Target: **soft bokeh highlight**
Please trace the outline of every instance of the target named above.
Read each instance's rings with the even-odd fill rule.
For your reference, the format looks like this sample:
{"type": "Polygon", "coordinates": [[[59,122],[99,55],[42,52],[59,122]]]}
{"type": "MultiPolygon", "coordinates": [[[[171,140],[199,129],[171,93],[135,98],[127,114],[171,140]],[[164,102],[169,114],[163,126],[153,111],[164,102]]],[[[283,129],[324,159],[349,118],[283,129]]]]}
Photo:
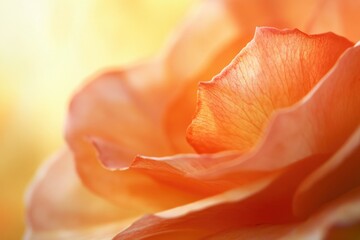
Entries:
{"type": "Polygon", "coordinates": [[[165,0],[144,0],[140,1],[126,0],[84,0],[80,1],[62,0],[42,0],[36,1],[14,0],[1,0],[0,5],[0,158],[0,187],[1,191],[0,212],[0,230],[2,239],[19,239],[23,233],[24,224],[23,215],[23,198],[24,190],[39,164],[49,155],[63,144],[61,131],[69,97],[76,87],[88,77],[104,68],[126,65],[154,54],[160,47],[171,30],[178,22],[192,1],[186,0],[169,1],[165,0]]]}

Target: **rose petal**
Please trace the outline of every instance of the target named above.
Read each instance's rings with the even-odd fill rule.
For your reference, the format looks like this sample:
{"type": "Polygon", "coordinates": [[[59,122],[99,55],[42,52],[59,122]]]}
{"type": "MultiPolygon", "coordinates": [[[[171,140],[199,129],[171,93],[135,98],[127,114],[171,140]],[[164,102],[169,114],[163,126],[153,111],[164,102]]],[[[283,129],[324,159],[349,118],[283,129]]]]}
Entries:
{"type": "MultiPolygon", "coordinates": [[[[302,224],[295,229],[287,236],[283,239],[294,239],[296,236],[296,239],[324,239],[327,234],[329,238],[333,233],[334,228],[343,226],[344,228],[349,227],[348,231],[351,230],[351,225],[355,223],[355,224],[359,224],[360,220],[360,189],[356,188],[330,203],[323,208],[317,213],[309,218],[304,224],[302,224]]],[[[345,239],[346,234],[344,234],[341,239],[345,239]]],[[[351,239],[357,239],[355,238],[348,238],[351,239]]]]}
{"type": "MultiPolygon", "coordinates": [[[[273,169],[280,168],[290,163],[301,159],[312,154],[329,153],[334,151],[341,146],[358,125],[359,121],[359,114],[356,110],[359,103],[358,91],[359,85],[358,74],[359,55],[359,47],[355,47],[347,51],[331,72],[325,77],[320,85],[300,104],[279,114],[270,125],[267,137],[265,139],[254,152],[228,165],[225,170],[224,166],[213,170],[213,177],[216,178],[226,172],[242,175],[244,171],[267,171],[273,169]],[[312,123],[316,127],[312,127],[308,123],[312,123]],[[334,118],[341,115],[341,119],[334,118]],[[313,139],[312,143],[307,139],[313,139]],[[292,138],[292,142],[287,140],[292,138]],[[271,160],[276,158],[276,162],[271,160]],[[301,128],[301,134],[298,132],[301,128]],[[237,169],[242,172],[240,174],[237,169]]],[[[209,170],[205,173],[209,176],[209,170]]]]}
{"type": "Polygon", "coordinates": [[[33,236],[40,234],[40,235],[57,231],[72,231],[89,229],[97,225],[105,225],[114,222],[131,219],[140,214],[142,212],[126,208],[120,208],[94,195],[85,188],[81,183],[75,171],[73,160],[70,152],[66,149],[56,155],[40,169],[32,185],[27,194],[27,223],[31,230],[33,236]]]}
{"type": "MultiPolygon", "coordinates": [[[[239,175],[243,175],[242,171],[255,170],[273,170],[279,167],[284,167],[295,159],[297,160],[302,159],[298,164],[303,162],[303,157],[308,153],[302,151],[301,145],[310,146],[305,142],[309,139],[298,134],[298,129],[312,130],[314,135],[311,139],[316,140],[311,144],[319,144],[319,147],[313,149],[308,154],[326,152],[331,153],[337,150],[354,131],[359,124],[360,116],[356,110],[360,103],[358,93],[360,88],[359,83],[359,67],[360,46],[347,50],[336,65],[314,90],[307,97],[304,101],[290,109],[284,111],[277,116],[271,126],[268,137],[259,148],[266,151],[259,151],[252,155],[248,160],[241,158],[237,162],[238,165],[233,164],[228,166],[227,172],[239,175]],[[292,142],[288,143],[288,139],[292,139],[285,134],[295,137],[294,142],[300,143],[291,148],[292,142]],[[309,122],[318,127],[310,128],[302,128],[302,124],[309,124],[309,122]],[[289,118],[298,125],[287,124],[289,118]],[[331,116],[340,116],[345,119],[332,119],[331,116]],[[300,152],[295,151],[296,156],[286,155],[295,150],[300,152]],[[267,162],[272,159],[276,159],[281,162],[267,162]],[[336,129],[336,132],[328,132],[327,129],[336,129]],[[335,103],[330,99],[336,99],[335,103]],[[278,131],[282,129],[286,127],[284,131],[278,131]],[[271,151],[277,156],[271,155],[271,151]],[[279,144],[284,147],[278,148],[279,144]],[[330,136],[323,136],[328,133],[330,136]],[[291,160],[288,162],[283,160],[291,160]],[[282,154],[285,154],[284,159],[282,154]]],[[[218,174],[224,170],[218,166],[214,171],[213,180],[217,179],[223,174],[218,174]]],[[[294,177],[291,173],[290,178],[286,180],[281,180],[282,188],[288,188],[285,184],[294,177]]],[[[320,227],[318,231],[325,233],[328,225],[324,225],[324,229],[320,227]]],[[[347,157],[341,152],[346,151],[346,146],[338,152],[343,157],[347,157]]],[[[295,172],[306,175],[301,169],[297,167],[295,172]]],[[[350,186],[345,184],[346,189],[357,184],[351,182],[350,186]]],[[[317,166],[310,166],[310,172],[317,166]]],[[[274,200],[273,195],[268,199],[274,200]]],[[[349,141],[352,143],[359,143],[355,139],[355,142],[349,141]]],[[[316,226],[313,221],[312,226],[316,226]]],[[[314,201],[316,205],[319,202],[314,201]]],[[[325,160],[329,157],[325,156],[325,160]]],[[[327,221],[324,217],[323,221],[327,221]]]]}
{"type": "Polygon", "coordinates": [[[174,237],[171,234],[177,233],[180,240],[183,232],[191,235],[196,234],[194,239],[229,228],[268,223],[276,224],[289,222],[297,220],[293,217],[291,200],[297,187],[310,172],[324,162],[328,158],[325,156],[314,156],[292,165],[283,171],[273,172],[265,176],[260,180],[245,184],[241,187],[197,202],[169,210],[163,213],[152,216],[145,217],[136,222],[129,228],[119,235],[119,239],[128,239],[146,237],[152,236],[155,240],[159,237],[167,238],[174,237]]]}
{"type": "MultiPolygon", "coordinates": [[[[246,184],[242,187],[198,202],[173,209],[157,215],[145,217],[134,224],[122,233],[118,235],[118,239],[144,238],[151,237],[155,239],[163,239],[188,237],[190,240],[219,233],[220,240],[223,235],[233,234],[230,236],[258,236],[253,225],[265,225],[264,232],[277,237],[291,235],[287,239],[307,239],[298,236],[306,236],[314,234],[325,234],[332,225],[345,224],[360,218],[358,211],[346,215],[347,207],[354,208],[355,203],[358,208],[360,192],[355,190],[356,196],[342,197],[303,223],[296,223],[299,219],[293,215],[292,206],[292,200],[297,189],[312,171],[320,166],[327,160],[329,156],[313,156],[293,164],[282,171],[275,172],[265,177],[260,181],[255,181],[251,184],[246,184]],[[271,223],[274,227],[265,227],[271,223]],[[320,225],[315,224],[318,220],[320,225]],[[347,201],[353,201],[348,204],[347,201]]],[[[339,152],[345,151],[348,146],[344,146],[339,152]]]]}
{"type": "Polygon", "coordinates": [[[199,152],[216,152],[226,150],[237,150],[246,151],[250,149],[256,144],[268,122],[269,118],[275,110],[292,105],[306,95],[329,69],[333,66],[341,53],[352,44],[345,39],[331,34],[308,36],[296,30],[281,31],[269,28],[258,28],[252,42],[245,48],[241,52],[227,68],[210,82],[202,83],[199,88],[199,96],[197,112],[187,132],[188,139],[192,146],[199,152]]]}
{"type": "Polygon", "coordinates": [[[301,216],[305,216],[312,212],[324,203],[331,200],[339,195],[360,185],[360,175],[357,173],[360,168],[360,127],[358,129],[342,148],[329,160],[327,162],[308,177],[304,181],[300,186],[295,196],[294,203],[294,213],[301,216]]]}
{"type": "Polygon", "coordinates": [[[208,236],[206,239],[210,240],[233,239],[275,239],[287,240],[320,239],[335,239],[356,239],[359,235],[358,228],[360,220],[360,189],[356,189],[351,192],[332,202],[325,207],[321,209],[307,220],[303,222],[293,224],[277,225],[262,225],[247,227],[236,229],[231,229],[208,236]]]}
{"type": "Polygon", "coordinates": [[[360,129],[358,129],[342,148],[329,160],[318,169],[307,177],[299,186],[294,195],[295,215],[310,217],[304,223],[280,225],[262,225],[248,228],[230,229],[213,235],[208,239],[243,239],[260,238],[273,239],[310,239],[322,239],[326,235],[326,239],[358,239],[354,236],[359,236],[358,228],[360,221],[360,213],[358,210],[360,202],[360,198],[359,179],[357,171],[358,167],[360,137],[360,129]],[[335,200],[329,204],[332,200],[335,200]]]}
{"type": "MultiPolygon", "coordinates": [[[[184,237],[191,237],[188,239],[197,239],[215,230],[213,227],[221,222],[222,227],[233,217],[232,214],[226,214],[236,202],[244,201],[253,194],[260,191],[266,187],[273,178],[273,176],[264,181],[251,185],[237,189],[197,202],[166,211],[155,215],[146,216],[136,222],[125,231],[116,236],[114,239],[148,239],[152,237],[154,239],[180,239],[184,237]],[[219,214],[223,217],[227,215],[229,219],[225,223],[224,219],[213,219],[212,215],[219,214]],[[223,210],[222,215],[220,209],[223,210]]],[[[245,207],[243,211],[247,211],[245,207]]]]}
{"type": "Polygon", "coordinates": [[[281,112],[273,120],[268,129],[268,134],[262,143],[252,152],[243,156],[235,153],[212,155],[183,155],[165,158],[138,157],[131,168],[137,169],[163,182],[171,182],[171,185],[187,189],[201,188],[202,184],[209,186],[214,183],[214,191],[224,190],[233,184],[243,184],[265,176],[271,172],[287,166],[292,163],[313,155],[332,154],[341,146],[356,127],[360,117],[353,114],[360,103],[356,94],[357,90],[357,60],[355,48],[347,53],[322,82],[302,103],[281,112]],[[349,116],[344,119],[329,121],[334,114],[338,116],[349,116]],[[327,103],[331,103],[332,99],[324,100],[330,98],[340,99],[330,107],[327,103]],[[316,126],[325,122],[331,125],[311,127],[310,122],[316,126]],[[342,81],[341,86],[337,86],[337,81],[342,81]],[[308,139],[314,139],[313,142],[308,143],[308,139]],[[349,74],[340,77],[344,72],[349,74]],[[341,108],[345,104],[348,108],[341,108]],[[328,139],[326,146],[324,139],[328,139]],[[303,137],[307,134],[312,137],[303,137]],[[354,60],[351,64],[346,62],[354,60]],[[329,132],[328,129],[336,129],[329,132]],[[220,184],[215,187],[215,183],[220,184]],[[294,141],[287,140],[292,138],[294,141]]]}
{"type": "Polygon", "coordinates": [[[211,173],[213,178],[217,178],[226,173],[237,173],[249,171],[270,171],[281,168],[306,157],[316,154],[333,154],[339,149],[358,127],[360,122],[360,113],[357,109],[360,104],[360,83],[359,79],[360,75],[360,70],[358,67],[360,63],[360,45],[349,49],[345,52],[334,67],[310,93],[300,102],[292,107],[279,112],[272,120],[267,131],[266,136],[253,152],[235,161],[227,162],[221,168],[215,169],[210,173],[209,168],[205,175],[209,176],[211,173]]]}

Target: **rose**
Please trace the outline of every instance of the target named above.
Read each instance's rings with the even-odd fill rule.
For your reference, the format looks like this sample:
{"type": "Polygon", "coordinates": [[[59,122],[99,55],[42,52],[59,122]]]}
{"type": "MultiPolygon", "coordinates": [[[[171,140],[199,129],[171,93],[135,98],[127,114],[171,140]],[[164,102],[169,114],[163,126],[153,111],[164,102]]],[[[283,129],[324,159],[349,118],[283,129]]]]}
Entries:
{"type": "MultiPolygon", "coordinates": [[[[77,180],[71,165],[72,155],[66,150],[47,165],[43,174],[35,183],[29,198],[28,217],[32,238],[74,238],[82,236],[103,237],[117,233],[134,218],[144,214],[180,206],[162,213],[142,218],[121,234],[117,238],[163,237],[167,239],[209,236],[231,238],[252,235],[269,238],[297,234],[302,237],[311,234],[337,234],[343,230],[335,225],[346,223],[345,231],[357,222],[359,214],[342,214],[344,210],[357,209],[356,188],[358,181],[356,176],[359,115],[355,107],[359,105],[359,73],[356,67],[359,63],[359,47],[355,47],[347,40],[332,34],[309,36],[295,30],[281,31],[269,28],[259,29],[254,39],[213,82],[200,85],[197,112],[187,132],[189,143],[201,154],[173,155],[179,153],[190,153],[191,149],[183,138],[195,107],[195,92],[199,81],[209,79],[227,65],[249,39],[255,24],[270,24],[280,27],[293,27],[329,30],[322,24],[323,16],[306,24],[298,22],[286,15],[294,5],[289,1],[284,9],[276,7],[277,14],[269,10],[252,19],[248,9],[259,11],[266,7],[262,1],[247,3],[227,1],[208,1],[201,5],[166,50],[151,62],[121,71],[107,73],[98,77],[76,94],[71,104],[66,133],[67,140],[73,153],[79,175],[86,186],[113,205],[87,192],[77,180]],[[346,197],[341,196],[350,189],[355,189],[346,197]],[[322,212],[314,213],[318,208],[326,206],[322,212]],[[318,224],[314,230],[311,225],[315,220],[318,224]],[[205,41],[204,36],[211,36],[211,41],[205,41]]],[[[352,38],[360,33],[343,28],[335,31],[352,38]]],[[[318,5],[304,4],[302,13],[318,5]]],[[[334,9],[326,5],[321,8],[326,12],[334,9]]]]}

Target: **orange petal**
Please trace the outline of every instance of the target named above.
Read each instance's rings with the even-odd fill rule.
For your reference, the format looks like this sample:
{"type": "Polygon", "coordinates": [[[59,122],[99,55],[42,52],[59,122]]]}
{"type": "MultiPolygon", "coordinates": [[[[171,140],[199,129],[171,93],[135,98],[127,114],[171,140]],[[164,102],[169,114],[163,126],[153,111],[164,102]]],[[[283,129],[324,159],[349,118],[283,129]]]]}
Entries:
{"type": "Polygon", "coordinates": [[[205,173],[207,177],[216,178],[227,173],[232,174],[236,173],[240,176],[240,172],[255,171],[272,171],[276,169],[280,169],[290,164],[312,155],[321,154],[334,154],[345,142],[348,139],[358,126],[360,121],[360,113],[357,109],[360,104],[360,80],[359,82],[360,70],[358,67],[360,63],[360,45],[347,50],[342,56],[334,67],[321,81],[302,101],[290,108],[278,112],[271,121],[262,142],[257,146],[255,150],[234,161],[230,161],[215,169],[209,170],[205,173]]]}
{"type": "Polygon", "coordinates": [[[258,28],[253,41],[245,48],[241,52],[227,68],[210,82],[200,84],[197,114],[188,130],[188,140],[198,152],[216,152],[224,150],[236,150],[246,151],[253,147],[260,137],[268,122],[269,117],[278,109],[290,106],[306,95],[333,65],[343,51],[352,45],[348,40],[329,33],[315,36],[309,36],[297,30],[281,31],[269,28],[258,28]]]}
{"type": "Polygon", "coordinates": [[[272,240],[279,239],[283,240],[318,239],[336,240],[341,239],[358,239],[359,234],[360,214],[360,189],[356,189],[351,192],[334,201],[311,216],[306,221],[297,223],[280,225],[261,225],[246,227],[235,229],[228,229],[209,236],[205,239],[214,240],[239,239],[267,239],[272,240]]]}
{"type": "Polygon", "coordinates": [[[137,216],[143,212],[125,208],[120,208],[94,195],[85,188],[81,183],[75,171],[73,160],[71,155],[68,150],[63,150],[56,155],[40,169],[27,195],[27,223],[32,236],[44,235],[59,231],[72,231],[90,229],[99,225],[106,225],[113,222],[127,221],[137,216]]]}
{"type": "MultiPolygon", "coordinates": [[[[355,111],[358,101],[356,94],[357,89],[350,87],[356,79],[356,71],[356,61],[352,64],[347,64],[343,62],[349,56],[345,56],[322,82],[316,90],[312,92],[302,104],[298,104],[290,109],[282,111],[270,124],[267,136],[254,152],[241,156],[236,153],[212,155],[183,155],[165,158],[138,157],[131,168],[139,170],[162,182],[181,189],[196,192],[200,189],[206,190],[213,184],[212,190],[217,191],[225,190],[235,183],[243,184],[265,176],[271,172],[285,167],[293,163],[304,159],[310,156],[317,156],[322,158],[336,151],[352,132],[358,120],[356,115],[352,116],[351,108],[355,111]],[[332,122],[337,125],[337,131],[342,134],[335,133],[337,137],[333,137],[327,128],[308,128],[309,118],[313,118],[310,123],[315,124],[326,122],[323,118],[329,119],[328,114],[332,114],[336,110],[339,116],[349,116],[350,122],[332,122]],[[339,107],[350,99],[349,109],[339,108],[330,108],[326,103],[318,100],[327,98],[330,96],[337,96],[339,107]],[[347,84],[335,87],[325,82],[339,81],[338,72],[344,71],[343,67],[348,68],[348,73],[354,72],[346,78],[347,84]],[[311,134],[314,146],[309,150],[308,138],[302,136],[307,131],[311,134]],[[322,146],[324,134],[328,134],[328,146],[322,146]],[[324,114],[316,115],[312,114],[316,108],[322,109],[324,114]],[[345,97],[341,95],[355,91],[345,97]],[[297,124],[286,124],[292,120],[297,124]],[[289,141],[292,137],[297,144],[289,141]],[[298,128],[302,124],[304,124],[303,128],[298,128]]],[[[328,129],[334,129],[335,125],[330,125],[328,129]]]]}
{"type": "MultiPolygon", "coordinates": [[[[297,164],[289,171],[281,176],[277,175],[272,175],[260,182],[237,189],[194,203],[151,216],[144,217],[114,238],[117,239],[199,239],[205,237],[212,239],[240,239],[253,237],[257,239],[266,236],[266,239],[307,239],[311,236],[315,239],[324,239],[325,235],[330,237],[340,233],[342,237],[352,234],[354,227],[358,226],[360,219],[360,188],[355,189],[326,205],[303,222],[295,221],[287,213],[291,197],[296,187],[307,174],[299,173],[298,167],[302,165],[297,164]]],[[[308,160],[307,172],[313,170],[312,159],[308,160]]]]}
{"type": "MultiPolygon", "coordinates": [[[[310,166],[314,171],[302,181],[298,182],[299,186],[292,186],[298,189],[294,192],[293,202],[294,214],[299,216],[306,221],[302,222],[282,225],[265,225],[236,228],[231,228],[213,235],[208,239],[241,239],[245,238],[288,239],[306,239],[310,236],[315,239],[323,239],[326,234],[327,239],[358,239],[354,236],[359,236],[360,212],[358,210],[360,202],[360,183],[358,174],[360,134],[360,129],[358,129],[342,148],[319,168],[315,166],[310,166]]],[[[283,183],[283,187],[286,188],[287,181],[292,180],[291,177],[283,183]]],[[[296,166],[296,173],[304,171],[296,166]]]]}
{"type": "Polygon", "coordinates": [[[164,88],[156,84],[160,78],[157,74],[159,68],[142,65],[122,72],[110,72],[99,77],[77,93],[71,103],[66,132],[66,138],[73,152],[78,172],[81,178],[87,187],[104,197],[119,205],[137,209],[142,208],[146,212],[162,209],[193,200],[194,197],[172,190],[137,172],[131,171],[109,171],[100,164],[93,144],[97,145],[98,151],[101,147],[108,146],[101,153],[106,152],[110,149],[115,150],[119,157],[111,164],[104,161],[102,164],[112,169],[123,168],[129,165],[138,153],[148,154],[152,156],[167,155],[174,153],[161,127],[159,116],[162,108],[160,99],[164,95],[156,93],[164,88]],[[153,197],[156,192],[158,197],[153,197]],[[152,107],[156,105],[158,108],[152,107]]]}
{"type": "Polygon", "coordinates": [[[291,200],[297,187],[310,172],[324,162],[328,158],[315,156],[294,164],[283,171],[279,171],[263,176],[261,180],[251,182],[242,186],[218,195],[183,206],[152,216],[145,217],[136,222],[129,228],[119,235],[119,239],[133,239],[151,237],[155,239],[169,239],[177,235],[179,238],[190,235],[195,236],[194,239],[230,228],[261,224],[273,224],[286,223],[297,220],[293,217],[291,200]]]}
{"type": "MultiPolygon", "coordinates": [[[[247,201],[252,195],[266,188],[273,178],[273,176],[264,181],[238,189],[232,190],[219,195],[186,205],[182,206],[154,215],[146,216],[136,222],[123,232],[113,239],[184,239],[184,237],[189,237],[186,239],[199,239],[200,237],[222,228],[232,220],[234,221],[238,215],[230,214],[232,212],[239,210],[234,207],[238,202],[246,202],[242,205],[252,206],[251,202],[247,201]],[[213,218],[215,214],[219,218],[213,218]]],[[[242,209],[244,216],[243,221],[252,221],[258,218],[260,214],[257,216],[252,216],[251,219],[246,219],[245,215],[248,216],[248,209],[245,207],[242,209]]]]}
{"type": "Polygon", "coordinates": [[[360,127],[358,129],[342,148],[329,160],[322,166],[305,179],[297,191],[294,201],[294,210],[295,214],[302,216],[308,215],[324,203],[360,185],[360,178],[358,171],[360,168],[360,127]]]}
{"type": "Polygon", "coordinates": [[[353,227],[358,228],[360,221],[360,188],[356,188],[337,199],[336,199],[322,208],[305,222],[296,227],[293,231],[284,237],[284,239],[309,239],[310,237],[316,239],[355,239],[359,236],[357,230],[357,235],[351,237],[352,233],[353,227]],[[341,237],[339,238],[334,238],[339,232],[341,237]],[[350,238],[346,238],[347,235],[350,238]]]}

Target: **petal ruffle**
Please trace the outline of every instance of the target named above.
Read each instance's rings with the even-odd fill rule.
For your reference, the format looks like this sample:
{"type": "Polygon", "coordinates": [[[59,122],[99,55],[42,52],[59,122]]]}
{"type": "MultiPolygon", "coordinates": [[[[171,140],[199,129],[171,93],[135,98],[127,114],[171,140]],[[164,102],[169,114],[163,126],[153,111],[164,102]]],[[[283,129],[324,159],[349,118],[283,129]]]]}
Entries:
{"type": "Polygon", "coordinates": [[[248,151],[257,143],[272,114],[278,109],[284,108],[292,105],[306,95],[329,70],[334,64],[342,52],[353,44],[345,39],[332,34],[328,34],[309,36],[296,30],[281,31],[269,28],[258,28],[252,42],[245,47],[231,64],[210,82],[202,82],[199,88],[199,96],[197,112],[187,132],[188,139],[192,146],[199,152],[216,152],[226,150],[233,150],[248,151]]]}

